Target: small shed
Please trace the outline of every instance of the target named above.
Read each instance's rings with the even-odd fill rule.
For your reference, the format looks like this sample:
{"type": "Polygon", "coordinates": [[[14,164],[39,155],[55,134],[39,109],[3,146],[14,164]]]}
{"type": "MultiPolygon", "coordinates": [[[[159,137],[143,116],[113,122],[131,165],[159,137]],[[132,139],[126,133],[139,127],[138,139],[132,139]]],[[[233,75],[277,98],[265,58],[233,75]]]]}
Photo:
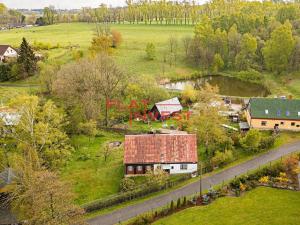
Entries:
{"type": "Polygon", "coordinates": [[[170,117],[176,113],[181,112],[183,108],[177,96],[176,98],[169,99],[155,104],[150,111],[157,120],[162,120],[170,117]]]}
{"type": "Polygon", "coordinates": [[[246,122],[240,122],[239,124],[240,130],[246,132],[244,131],[249,131],[250,129],[250,127],[248,123],[246,122]]]}
{"type": "Polygon", "coordinates": [[[2,107],[1,109],[0,107],[0,120],[2,120],[5,126],[16,126],[19,122],[21,117],[20,113],[19,113],[15,110],[11,108],[6,107],[2,107]]]}

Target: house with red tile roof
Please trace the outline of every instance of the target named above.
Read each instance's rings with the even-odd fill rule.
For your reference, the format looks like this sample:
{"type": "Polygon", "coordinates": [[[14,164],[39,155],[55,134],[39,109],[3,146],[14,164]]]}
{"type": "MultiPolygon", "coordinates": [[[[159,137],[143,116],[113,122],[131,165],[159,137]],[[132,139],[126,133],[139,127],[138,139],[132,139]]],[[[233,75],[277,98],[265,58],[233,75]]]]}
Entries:
{"type": "Polygon", "coordinates": [[[192,134],[143,134],[141,135],[126,135],[124,147],[125,147],[124,157],[125,173],[128,176],[145,174],[149,170],[163,169],[170,174],[174,174],[193,173],[197,171],[198,156],[197,155],[197,142],[196,135],[192,134]]]}

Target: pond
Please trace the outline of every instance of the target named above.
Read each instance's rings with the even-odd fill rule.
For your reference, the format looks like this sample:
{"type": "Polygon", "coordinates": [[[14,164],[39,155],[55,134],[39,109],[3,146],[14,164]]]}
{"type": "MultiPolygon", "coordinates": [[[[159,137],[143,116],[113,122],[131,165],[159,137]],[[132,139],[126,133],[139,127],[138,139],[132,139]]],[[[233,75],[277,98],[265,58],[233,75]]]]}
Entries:
{"type": "Polygon", "coordinates": [[[207,82],[215,87],[217,85],[219,88],[219,93],[222,95],[229,96],[252,97],[265,97],[270,94],[269,90],[264,87],[263,85],[252,83],[238,79],[237,78],[218,75],[212,76],[204,76],[204,77],[192,80],[188,80],[169,83],[162,85],[167,89],[174,90],[178,90],[180,91],[184,89],[187,84],[192,85],[195,89],[199,89],[207,82]]]}

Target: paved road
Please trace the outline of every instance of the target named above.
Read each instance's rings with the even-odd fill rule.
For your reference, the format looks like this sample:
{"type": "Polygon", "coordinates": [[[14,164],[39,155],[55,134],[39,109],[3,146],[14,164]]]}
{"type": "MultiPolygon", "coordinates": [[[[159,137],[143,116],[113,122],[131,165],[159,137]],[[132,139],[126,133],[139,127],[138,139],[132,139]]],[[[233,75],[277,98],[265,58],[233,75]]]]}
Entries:
{"type": "MultiPolygon", "coordinates": [[[[191,195],[199,192],[199,181],[197,181],[181,188],[145,201],[140,203],[128,206],[114,211],[108,214],[101,215],[87,221],[91,225],[111,225],[116,224],[120,222],[126,221],[138,215],[166,205],[172,201],[177,201],[177,199],[182,197],[191,195]]],[[[202,184],[203,190],[207,190],[212,186],[222,183],[224,181],[232,179],[236,176],[241,175],[247,173],[247,171],[255,169],[262,165],[266,164],[281,157],[300,150],[300,141],[290,144],[286,145],[243,163],[230,168],[218,173],[202,179],[202,184]]]]}

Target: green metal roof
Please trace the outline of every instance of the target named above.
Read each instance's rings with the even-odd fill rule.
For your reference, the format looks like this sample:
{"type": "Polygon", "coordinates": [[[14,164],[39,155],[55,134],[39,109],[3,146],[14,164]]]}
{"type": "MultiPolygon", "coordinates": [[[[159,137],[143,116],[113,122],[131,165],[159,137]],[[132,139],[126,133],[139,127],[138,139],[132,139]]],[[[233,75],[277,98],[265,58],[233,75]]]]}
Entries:
{"type": "Polygon", "coordinates": [[[271,98],[251,98],[249,102],[249,108],[250,114],[252,118],[278,119],[295,120],[300,120],[300,99],[291,99],[271,98]]]}

